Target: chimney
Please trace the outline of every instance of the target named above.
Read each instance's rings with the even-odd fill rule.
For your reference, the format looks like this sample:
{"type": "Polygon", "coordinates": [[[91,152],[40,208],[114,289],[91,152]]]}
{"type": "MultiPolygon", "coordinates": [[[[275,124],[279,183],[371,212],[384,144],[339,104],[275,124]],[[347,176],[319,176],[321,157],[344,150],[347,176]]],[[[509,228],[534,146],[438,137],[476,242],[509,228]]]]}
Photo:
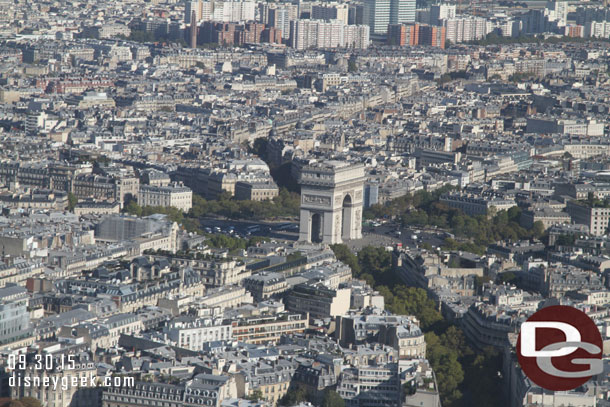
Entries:
{"type": "Polygon", "coordinates": [[[197,23],[196,14],[194,10],[191,14],[190,32],[191,38],[191,48],[197,48],[197,23]]]}

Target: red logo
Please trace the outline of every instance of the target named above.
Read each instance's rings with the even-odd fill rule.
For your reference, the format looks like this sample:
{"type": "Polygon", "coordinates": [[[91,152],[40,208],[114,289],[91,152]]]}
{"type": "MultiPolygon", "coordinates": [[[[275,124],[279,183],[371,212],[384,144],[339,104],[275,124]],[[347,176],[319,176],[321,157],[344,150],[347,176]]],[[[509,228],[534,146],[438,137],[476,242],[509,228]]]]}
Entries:
{"type": "Polygon", "coordinates": [[[522,324],[517,344],[518,359],[524,373],[535,383],[543,388],[554,391],[565,391],[574,389],[585,383],[593,376],[603,371],[602,354],[603,344],[601,334],[593,321],[583,312],[575,308],[566,306],[551,306],[538,311],[522,324]]]}

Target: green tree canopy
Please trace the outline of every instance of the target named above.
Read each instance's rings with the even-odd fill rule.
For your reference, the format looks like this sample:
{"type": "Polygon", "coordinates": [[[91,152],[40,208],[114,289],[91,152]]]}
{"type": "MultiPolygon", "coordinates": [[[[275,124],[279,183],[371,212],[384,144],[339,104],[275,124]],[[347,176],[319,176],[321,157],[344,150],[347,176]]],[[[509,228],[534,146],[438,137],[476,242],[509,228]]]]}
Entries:
{"type": "Polygon", "coordinates": [[[326,390],[324,394],[323,400],[322,403],[322,407],[345,407],[345,402],[336,391],[330,390],[326,390]]]}
{"type": "Polygon", "coordinates": [[[72,193],[70,192],[67,197],[68,199],[68,211],[72,212],[78,202],[78,200],[76,196],[72,193]]]}
{"type": "Polygon", "coordinates": [[[278,404],[282,406],[292,406],[300,403],[307,400],[308,396],[307,390],[304,386],[300,385],[291,386],[287,392],[280,400],[278,404]]]}
{"type": "Polygon", "coordinates": [[[261,390],[259,389],[257,389],[253,391],[247,396],[247,399],[251,401],[256,402],[263,399],[263,394],[261,390]]]}

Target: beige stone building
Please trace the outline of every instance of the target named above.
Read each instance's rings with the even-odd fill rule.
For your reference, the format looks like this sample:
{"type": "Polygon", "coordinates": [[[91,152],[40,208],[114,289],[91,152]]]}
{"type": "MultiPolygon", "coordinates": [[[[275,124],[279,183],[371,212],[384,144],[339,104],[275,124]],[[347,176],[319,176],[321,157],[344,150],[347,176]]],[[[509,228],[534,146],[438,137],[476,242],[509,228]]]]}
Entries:
{"type": "Polygon", "coordinates": [[[175,184],[167,186],[160,186],[142,185],[139,192],[138,201],[140,206],[169,207],[173,207],[188,213],[192,206],[192,191],[191,189],[180,184],[175,184]]]}
{"type": "Polygon", "coordinates": [[[276,184],[271,181],[266,182],[244,181],[238,181],[235,185],[235,198],[241,200],[250,200],[259,201],[270,200],[278,196],[279,190],[276,184]]]}

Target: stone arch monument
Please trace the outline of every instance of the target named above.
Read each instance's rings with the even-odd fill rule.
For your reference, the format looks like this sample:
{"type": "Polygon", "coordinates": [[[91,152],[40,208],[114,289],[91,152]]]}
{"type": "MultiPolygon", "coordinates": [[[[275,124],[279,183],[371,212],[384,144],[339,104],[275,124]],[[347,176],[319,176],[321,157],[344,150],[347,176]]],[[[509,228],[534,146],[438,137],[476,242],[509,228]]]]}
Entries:
{"type": "Polygon", "coordinates": [[[338,161],[324,161],[319,163],[310,164],[302,167],[299,178],[301,189],[300,225],[299,241],[320,242],[331,244],[341,243],[348,240],[361,238],[362,215],[363,205],[363,189],[365,178],[364,165],[338,161]]]}

